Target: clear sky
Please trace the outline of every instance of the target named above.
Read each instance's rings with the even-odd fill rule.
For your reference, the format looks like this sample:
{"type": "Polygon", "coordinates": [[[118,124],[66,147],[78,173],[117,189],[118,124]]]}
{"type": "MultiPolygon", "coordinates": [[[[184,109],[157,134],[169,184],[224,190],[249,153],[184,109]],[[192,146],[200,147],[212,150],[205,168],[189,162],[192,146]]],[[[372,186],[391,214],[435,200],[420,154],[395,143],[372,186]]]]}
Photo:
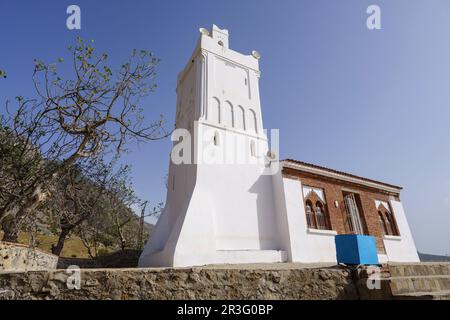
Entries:
{"type": "MultiPolygon", "coordinates": [[[[260,67],[262,71],[260,86],[264,128],[280,128],[280,158],[293,158],[404,186],[402,198],[418,250],[427,253],[450,254],[450,0],[351,0],[329,1],[320,0],[240,1],[150,1],[72,0],[46,1],[0,0],[0,68],[8,71],[8,78],[0,82],[0,108],[4,107],[4,101],[19,95],[29,97],[33,95],[31,76],[33,57],[52,62],[66,53],[66,48],[77,36],[94,40],[97,49],[109,52],[113,65],[119,66],[133,48],[153,50],[162,60],[159,69],[157,91],[144,102],[148,118],[163,113],[170,124],[174,123],[176,77],[190,56],[197,40],[199,27],[210,28],[213,23],[230,31],[230,48],[247,54],[256,49],[261,53],[260,67]],[[80,32],[66,29],[66,9],[71,3],[81,6],[82,22],[80,32]],[[366,8],[371,4],[380,5],[382,29],[369,31],[366,26],[366,8]]],[[[165,200],[164,176],[167,172],[171,142],[166,140],[133,146],[124,159],[132,163],[134,186],[139,196],[154,203],[165,200]]]]}

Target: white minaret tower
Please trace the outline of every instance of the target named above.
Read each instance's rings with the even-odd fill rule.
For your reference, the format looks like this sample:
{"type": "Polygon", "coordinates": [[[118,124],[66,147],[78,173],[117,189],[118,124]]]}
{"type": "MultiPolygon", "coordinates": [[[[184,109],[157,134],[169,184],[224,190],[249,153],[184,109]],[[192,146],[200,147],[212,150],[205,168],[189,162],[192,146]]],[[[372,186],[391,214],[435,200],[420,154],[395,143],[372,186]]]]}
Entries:
{"type": "MultiPolygon", "coordinates": [[[[279,262],[285,260],[285,253],[281,249],[274,205],[274,193],[271,175],[266,174],[268,166],[266,159],[268,148],[267,138],[263,130],[259,90],[259,54],[255,51],[250,55],[244,55],[229,48],[228,31],[213,25],[212,32],[200,28],[200,37],[193,54],[177,79],[177,98],[176,129],[187,129],[189,135],[175,142],[170,161],[166,205],[153,233],[140,257],[139,266],[190,266],[223,263],[279,262]]],[[[177,130],[175,139],[180,138],[177,130]]]]}

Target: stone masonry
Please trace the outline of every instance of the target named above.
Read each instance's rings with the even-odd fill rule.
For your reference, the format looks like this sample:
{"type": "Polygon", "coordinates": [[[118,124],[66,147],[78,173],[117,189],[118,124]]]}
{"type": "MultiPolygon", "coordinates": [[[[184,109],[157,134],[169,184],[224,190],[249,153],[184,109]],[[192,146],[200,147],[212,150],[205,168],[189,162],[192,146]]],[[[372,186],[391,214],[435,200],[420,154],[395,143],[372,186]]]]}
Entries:
{"type": "Polygon", "coordinates": [[[290,263],[279,263],[275,264],[229,265],[206,266],[195,268],[139,268],[117,269],[79,269],[79,289],[73,288],[74,280],[77,273],[64,269],[41,271],[15,272],[0,272],[0,299],[36,299],[40,300],[57,299],[171,299],[281,299],[285,300],[304,299],[450,299],[450,263],[391,264],[382,266],[375,278],[379,283],[378,288],[369,288],[368,283],[374,284],[370,267],[353,268],[340,266],[306,265],[290,263]]]}
{"type": "Polygon", "coordinates": [[[14,243],[0,242],[0,272],[5,271],[20,271],[39,270],[56,269],[58,257],[38,249],[33,249],[25,245],[14,243]]]}
{"type": "Polygon", "coordinates": [[[195,268],[147,268],[125,269],[81,269],[80,290],[69,289],[67,285],[71,273],[64,270],[39,271],[23,273],[6,273],[0,274],[0,299],[358,299],[358,294],[352,280],[352,272],[348,269],[339,267],[323,268],[306,268],[302,266],[290,264],[276,264],[259,266],[218,266],[195,268]]]}

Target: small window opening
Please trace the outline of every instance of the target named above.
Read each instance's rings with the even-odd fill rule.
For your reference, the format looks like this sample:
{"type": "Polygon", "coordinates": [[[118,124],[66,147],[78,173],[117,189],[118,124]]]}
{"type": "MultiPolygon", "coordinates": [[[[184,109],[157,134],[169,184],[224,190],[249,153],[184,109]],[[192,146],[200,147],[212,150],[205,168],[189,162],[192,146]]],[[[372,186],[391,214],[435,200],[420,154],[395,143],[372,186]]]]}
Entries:
{"type": "Polygon", "coordinates": [[[214,145],[217,146],[219,145],[219,136],[218,132],[215,132],[214,136],[213,140],[214,138],[214,145]]]}
{"type": "Polygon", "coordinates": [[[251,156],[256,157],[256,150],[255,141],[252,140],[250,144],[250,150],[251,156]]]}

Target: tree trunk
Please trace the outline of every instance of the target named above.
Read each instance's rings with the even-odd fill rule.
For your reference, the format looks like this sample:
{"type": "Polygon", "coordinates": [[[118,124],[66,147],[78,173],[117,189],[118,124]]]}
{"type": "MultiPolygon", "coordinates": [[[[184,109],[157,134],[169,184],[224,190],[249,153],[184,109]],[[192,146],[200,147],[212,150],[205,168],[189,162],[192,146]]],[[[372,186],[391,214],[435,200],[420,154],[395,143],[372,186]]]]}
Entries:
{"type": "Polygon", "coordinates": [[[23,204],[15,215],[10,217],[5,218],[5,220],[2,224],[2,226],[4,233],[2,241],[17,243],[18,241],[18,236],[21,229],[23,223],[30,213],[37,209],[46,199],[47,195],[46,193],[42,192],[40,184],[34,190],[32,194],[28,197],[27,201],[23,204]]]}
{"type": "Polygon", "coordinates": [[[18,237],[19,229],[14,218],[11,217],[10,219],[5,219],[2,223],[2,228],[4,232],[3,236],[2,241],[7,242],[17,243],[18,241],[18,237]]]}
{"type": "Polygon", "coordinates": [[[127,243],[127,242],[124,235],[123,236],[123,232],[121,229],[119,234],[120,234],[121,249],[124,250],[125,250],[127,243]]]}
{"type": "Polygon", "coordinates": [[[67,235],[71,232],[70,231],[69,229],[62,229],[62,230],[59,236],[57,244],[52,246],[52,254],[59,256],[60,256],[61,252],[62,252],[67,235]]]}
{"type": "Polygon", "coordinates": [[[123,226],[121,226],[116,220],[116,226],[118,233],[120,241],[121,248],[123,251],[126,247],[127,242],[123,232],[123,226]]]}

